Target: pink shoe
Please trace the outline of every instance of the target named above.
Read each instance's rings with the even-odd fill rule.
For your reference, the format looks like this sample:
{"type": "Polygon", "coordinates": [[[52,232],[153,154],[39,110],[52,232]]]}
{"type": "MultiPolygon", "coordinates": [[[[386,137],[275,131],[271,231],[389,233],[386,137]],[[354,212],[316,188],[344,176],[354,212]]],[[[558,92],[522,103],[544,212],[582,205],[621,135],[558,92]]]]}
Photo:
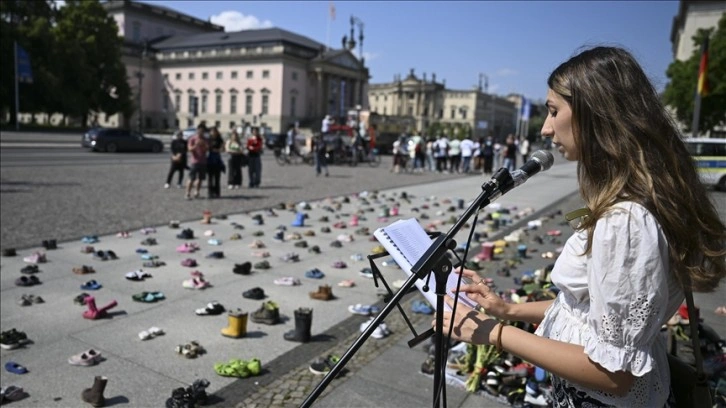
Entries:
{"type": "Polygon", "coordinates": [[[24,262],[35,264],[47,262],[45,254],[40,252],[36,252],[31,255],[24,258],[23,257],[24,262]]]}
{"type": "Polygon", "coordinates": [[[194,287],[197,289],[204,289],[208,287],[209,286],[209,282],[200,277],[193,279],[194,287]]]}
{"type": "Polygon", "coordinates": [[[191,253],[195,251],[194,245],[191,243],[184,243],[182,244],[176,248],[176,251],[182,253],[191,253]]]}
{"type": "Polygon", "coordinates": [[[188,258],[181,261],[181,265],[187,267],[193,267],[197,266],[197,261],[191,258],[188,258]]]}
{"type": "Polygon", "coordinates": [[[254,256],[262,258],[266,258],[270,256],[270,253],[267,251],[253,251],[252,254],[254,256]]]}
{"type": "Polygon", "coordinates": [[[353,215],[352,214],[351,219],[349,222],[349,226],[353,227],[357,227],[359,224],[359,219],[357,215],[353,215]]]}
{"type": "Polygon", "coordinates": [[[196,270],[192,272],[191,271],[190,275],[195,278],[201,278],[205,275],[200,271],[196,270]]]}
{"type": "Polygon", "coordinates": [[[398,216],[399,214],[399,209],[398,207],[394,207],[390,209],[390,216],[398,216]]]}

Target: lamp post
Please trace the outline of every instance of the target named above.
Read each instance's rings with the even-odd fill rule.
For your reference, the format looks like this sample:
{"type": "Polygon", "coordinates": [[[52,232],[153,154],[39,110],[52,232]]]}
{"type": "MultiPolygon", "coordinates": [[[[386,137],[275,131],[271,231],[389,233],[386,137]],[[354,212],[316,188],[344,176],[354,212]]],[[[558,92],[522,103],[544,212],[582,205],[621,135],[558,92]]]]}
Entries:
{"type": "Polygon", "coordinates": [[[359,33],[358,40],[358,58],[361,63],[361,68],[359,71],[359,82],[357,99],[357,104],[362,105],[363,101],[363,72],[365,61],[364,56],[363,58],[364,24],[361,19],[351,15],[350,19],[351,29],[350,33],[351,35],[351,39],[348,44],[349,44],[351,50],[355,47],[354,34],[353,29],[354,25],[357,25],[359,33]]]}
{"type": "Polygon", "coordinates": [[[142,87],[143,79],[144,75],[142,71],[143,65],[143,61],[147,53],[148,41],[144,40],[144,42],[139,55],[139,66],[136,75],[138,79],[138,92],[137,96],[138,100],[138,119],[137,123],[138,131],[142,133],[143,127],[143,119],[142,96],[142,87]]]}

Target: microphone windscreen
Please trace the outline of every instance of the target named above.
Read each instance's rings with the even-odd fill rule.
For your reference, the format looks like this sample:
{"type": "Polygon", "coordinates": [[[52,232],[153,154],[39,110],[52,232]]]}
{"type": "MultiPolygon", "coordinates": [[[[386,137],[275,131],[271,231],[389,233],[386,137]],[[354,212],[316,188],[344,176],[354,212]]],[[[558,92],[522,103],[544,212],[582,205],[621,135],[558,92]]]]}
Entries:
{"type": "Polygon", "coordinates": [[[539,162],[541,166],[541,171],[545,171],[551,168],[554,162],[554,157],[552,153],[548,151],[544,150],[538,150],[532,154],[531,158],[539,162]]]}

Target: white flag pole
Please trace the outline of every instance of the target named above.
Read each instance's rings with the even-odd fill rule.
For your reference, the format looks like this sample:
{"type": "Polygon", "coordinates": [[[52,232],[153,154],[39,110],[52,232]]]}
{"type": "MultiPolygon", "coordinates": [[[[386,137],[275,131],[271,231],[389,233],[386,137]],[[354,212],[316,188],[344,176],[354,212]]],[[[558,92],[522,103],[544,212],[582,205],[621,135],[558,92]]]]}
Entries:
{"type": "Polygon", "coordinates": [[[15,105],[16,131],[20,130],[19,129],[20,115],[19,98],[19,89],[18,56],[18,48],[17,41],[14,41],[14,51],[15,85],[15,105]]]}

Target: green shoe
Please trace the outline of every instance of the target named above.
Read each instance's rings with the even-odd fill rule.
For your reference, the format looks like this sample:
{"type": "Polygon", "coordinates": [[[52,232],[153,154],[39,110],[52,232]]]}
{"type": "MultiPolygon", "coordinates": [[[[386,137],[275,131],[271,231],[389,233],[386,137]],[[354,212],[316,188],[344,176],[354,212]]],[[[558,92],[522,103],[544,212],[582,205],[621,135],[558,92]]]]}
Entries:
{"type": "Polygon", "coordinates": [[[265,260],[254,264],[254,268],[257,269],[269,269],[270,267],[270,266],[269,262],[265,260]]]}
{"type": "Polygon", "coordinates": [[[257,230],[259,231],[252,232],[254,233],[252,235],[256,237],[263,236],[265,232],[257,230]]]}
{"type": "Polygon", "coordinates": [[[246,367],[249,373],[253,376],[255,376],[260,375],[261,371],[261,363],[259,359],[255,358],[247,362],[247,366],[246,367]]]}

